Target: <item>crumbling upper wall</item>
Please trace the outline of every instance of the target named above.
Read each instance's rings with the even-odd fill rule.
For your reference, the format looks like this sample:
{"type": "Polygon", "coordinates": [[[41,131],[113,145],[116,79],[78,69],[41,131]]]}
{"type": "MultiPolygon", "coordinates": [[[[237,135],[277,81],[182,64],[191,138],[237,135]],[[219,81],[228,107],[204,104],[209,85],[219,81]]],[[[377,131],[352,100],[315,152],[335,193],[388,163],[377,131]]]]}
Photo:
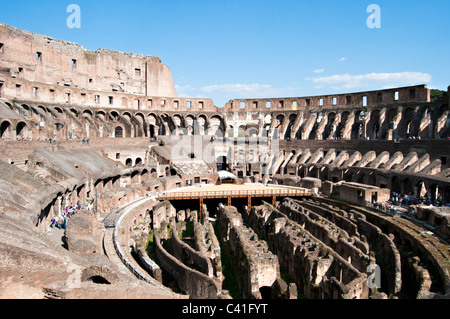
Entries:
{"type": "Polygon", "coordinates": [[[280,111],[315,110],[319,109],[324,110],[355,108],[367,107],[375,105],[407,103],[412,102],[430,102],[430,91],[425,84],[406,87],[353,93],[317,96],[282,98],[235,99],[226,103],[224,110],[229,111],[237,111],[241,110],[250,111],[280,111]]]}
{"type": "Polygon", "coordinates": [[[141,54],[127,53],[104,49],[96,51],[89,51],[75,43],[59,40],[46,36],[25,31],[0,23],[0,41],[3,45],[0,62],[0,69],[9,70],[10,76],[16,79],[23,79],[37,83],[49,83],[56,86],[81,88],[100,91],[119,92],[149,96],[160,96],[173,97],[177,96],[170,69],[162,63],[160,58],[141,54]]]}

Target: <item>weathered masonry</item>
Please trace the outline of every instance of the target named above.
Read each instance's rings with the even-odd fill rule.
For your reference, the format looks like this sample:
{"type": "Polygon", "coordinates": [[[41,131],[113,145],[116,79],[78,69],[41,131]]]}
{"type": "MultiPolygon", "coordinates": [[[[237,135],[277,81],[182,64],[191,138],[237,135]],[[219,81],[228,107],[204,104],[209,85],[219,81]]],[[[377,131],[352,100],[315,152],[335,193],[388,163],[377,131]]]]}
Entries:
{"type": "Polygon", "coordinates": [[[25,31],[0,23],[0,261],[0,298],[178,298],[219,299],[236,298],[393,299],[418,299],[449,298],[450,182],[450,91],[431,90],[424,85],[320,96],[236,99],[217,107],[211,99],[178,97],[170,70],[159,57],[102,49],[90,51],[77,44],[25,31]],[[377,286],[371,281],[374,268],[380,270],[377,286]]]}

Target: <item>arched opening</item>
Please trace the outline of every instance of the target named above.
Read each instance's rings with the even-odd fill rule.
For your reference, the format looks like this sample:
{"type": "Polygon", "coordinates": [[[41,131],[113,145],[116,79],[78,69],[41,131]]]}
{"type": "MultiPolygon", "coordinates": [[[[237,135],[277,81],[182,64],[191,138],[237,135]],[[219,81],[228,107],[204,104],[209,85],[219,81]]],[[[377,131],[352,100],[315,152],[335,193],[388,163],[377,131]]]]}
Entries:
{"type": "Polygon", "coordinates": [[[405,194],[413,194],[414,190],[413,188],[413,184],[411,180],[408,178],[407,177],[404,181],[404,186],[405,194]]]}
{"type": "Polygon", "coordinates": [[[126,160],[126,164],[125,162],[126,167],[132,167],[132,164],[133,162],[131,158],[129,158],[126,160]]]}
{"type": "Polygon", "coordinates": [[[274,136],[272,137],[281,138],[281,133],[282,125],[284,121],[284,117],[285,118],[283,114],[281,114],[276,117],[276,124],[274,134],[274,136]]]}
{"type": "Polygon", "coordinates": [[[109,116],[111,120],[115,122],[119,120],[120,116],[119,115],[116,111],[113,111],[109,113],[109,116]]]}
{"type": "Polygon", "coordinates": [[[8,136],[7,136],[9,132],[11,125],[12,124],[7,121],[4,121],[0,126],[0,138],[1,138],[10,137],[8,136]]]}
{"type": "Polygon", "coordinates": [[[141,158],[137,158],[135,161],[135,165],[137,166],[138,165],[142,165],[143,163],[142,159],[141,158]]]}
{"type": "Polygon", "coordinates": [[[226,156],[219,156],[216,160],[217,167],[217,171],[227,171],[228,169],[228,161],[226,156]]]}
{"type": "Polygon", "coordinates": [[[335,124],[337,118],[336,113],[332,112],[331,111],[328,115],[327,125],[326,126],[324,130],[323,137],[325,139],[332,139],[335,137],[336,129],[337,128],[336,123],[335,124]]]}
{"type": "Polygon", "coordinates": [[[123,135],[123,128],[119,126],[115,128],[115,137],[117,138],[121,138],[125,137],[123,135]]]}
{"type": "Polygon", "coordinates": [[[391,181],[392,182],[391,191],[396,193],[400,193],[402,192],[401,181],[397,176],[394,176],[391,181]]]}
{"type": "Polygon", "coordinates": [[[25,128],[27,127],[26,123],[22,122],[18,123],[18,124],[16,128],[16,137],[19,137],[24,138],[25,132],[25,128]]]}
{"type": "Polygon", "coordinates": [[[421,197],[425,197],[427,193],[427,190],[424,182],[422,181],[418,181],[416,185],[416,196],[421,197]]]}
{"type": "Polygon", "coordinates": [[[263,300],[268,300],[272,299],[272,291],[271,287],[265,286],[261,287],[260,287],[259,291],[263,300]]]}
{"type": "Polygon", "coordinates": [[[289,140],[291,137],[291,136],[295,122],[297,118],[297,115],[295,114],[291,114],[289,117],[289,123],[287,128],[286,131],[284,138],[285,140],[289,140]]]}
{"type": "Polygon", "coordinates": [[[258,128],[255,126],[247,126],[246,133],[245,132],[246,137],[257,137],[258,135],[258,128]]]}
{"type": "Polygon", "coordinates": [[[87,279],[87,281],[90,281],[96,284],[105,284],[110,285],[111,283],[103,277],[101,276],[96,275],[98,276],[93,276],[87,279]]]}

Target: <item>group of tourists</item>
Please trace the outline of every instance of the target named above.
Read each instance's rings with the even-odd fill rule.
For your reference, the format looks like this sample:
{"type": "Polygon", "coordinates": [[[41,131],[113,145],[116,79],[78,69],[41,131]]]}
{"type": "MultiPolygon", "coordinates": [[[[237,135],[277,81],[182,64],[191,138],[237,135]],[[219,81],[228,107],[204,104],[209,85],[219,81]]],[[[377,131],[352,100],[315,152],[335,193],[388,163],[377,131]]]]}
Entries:
{"type": "Polygon", "coordinates": [[[402,209],[394,205],[387,203],[382,203],[374,202],[372,207],[387,214],[394,216],[401,214],[405,212],[404,209],[402,209]]]}
{"type": "MultiPolygon", "coordinates": [[[[413,211],[410,209],[416,205],[422,205],[433,206],[437,207],[444,206],[442,203],[442,198],[440,194],[439,194],[433,203],[427,196],[423,197],[423,196],[418,197],[411,193],[409,194],[403,194],[392,192],[391,196],[388,202],[384,203],[373,202],[373,203],[366,205],[393,216],[404,213],[413,211]]],[[[446,203],[445,206],[449,207],[450,203],[446,203]]]]}
{"type": "Polygon", "coordinates": [[[65,208],[62,212],[61,210],[60,216],[58,216],[54,217],[51,221],[51,227],[54,228],[65,229],[67,224],[67,219],[72,217],[75,213],[81,209],[81,206],[79,200],[76,205],[70,204],[70,205],[65,207],[65,208]]]}
{"type": "Polygon", "coordinates": [[[423,197],[423,196],[418,197],[411,193],[407,194],[401,194],[394,192],[393,192],[390,198],[390,202],[391,202],[395,205],[399,206],[403,206],[407,207],[411,205],[430,205],[438,207],[442,206],[442,198],[440,194],[438,194],[435,201],[433,203],[428,197],[428,196],[423,197]]]}

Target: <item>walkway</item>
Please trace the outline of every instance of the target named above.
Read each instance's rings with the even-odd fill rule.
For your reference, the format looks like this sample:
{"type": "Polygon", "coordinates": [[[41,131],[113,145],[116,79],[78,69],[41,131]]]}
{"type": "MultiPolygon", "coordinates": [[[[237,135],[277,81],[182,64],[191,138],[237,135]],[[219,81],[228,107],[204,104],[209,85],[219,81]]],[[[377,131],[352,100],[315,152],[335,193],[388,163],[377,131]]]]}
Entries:
{"type": "Polygon", "coordinates": [[[268,197],[272,199],[272,204],[275,204],[277,197],[309,197],[313,195],[312,190],[303,188],[291,187],[272,185],[265,186],[260,184],[245,184],[241,185],[231,184],[223,184],[221,185],[212,185],[200,187],[192,187],[179,190],[174,190],[162,193],[157,195],[157,200],[161,201],[166,200],[170,201],[175,200],[185,200],[200,199],[200,208],[201,208],[205,199],[215,199],[226,198],[228,201],[228,206],[231,206],[231,200],[234,198],[248,198],[248,209],[251,210],[251,199],[255,197],[268,197]]]}

